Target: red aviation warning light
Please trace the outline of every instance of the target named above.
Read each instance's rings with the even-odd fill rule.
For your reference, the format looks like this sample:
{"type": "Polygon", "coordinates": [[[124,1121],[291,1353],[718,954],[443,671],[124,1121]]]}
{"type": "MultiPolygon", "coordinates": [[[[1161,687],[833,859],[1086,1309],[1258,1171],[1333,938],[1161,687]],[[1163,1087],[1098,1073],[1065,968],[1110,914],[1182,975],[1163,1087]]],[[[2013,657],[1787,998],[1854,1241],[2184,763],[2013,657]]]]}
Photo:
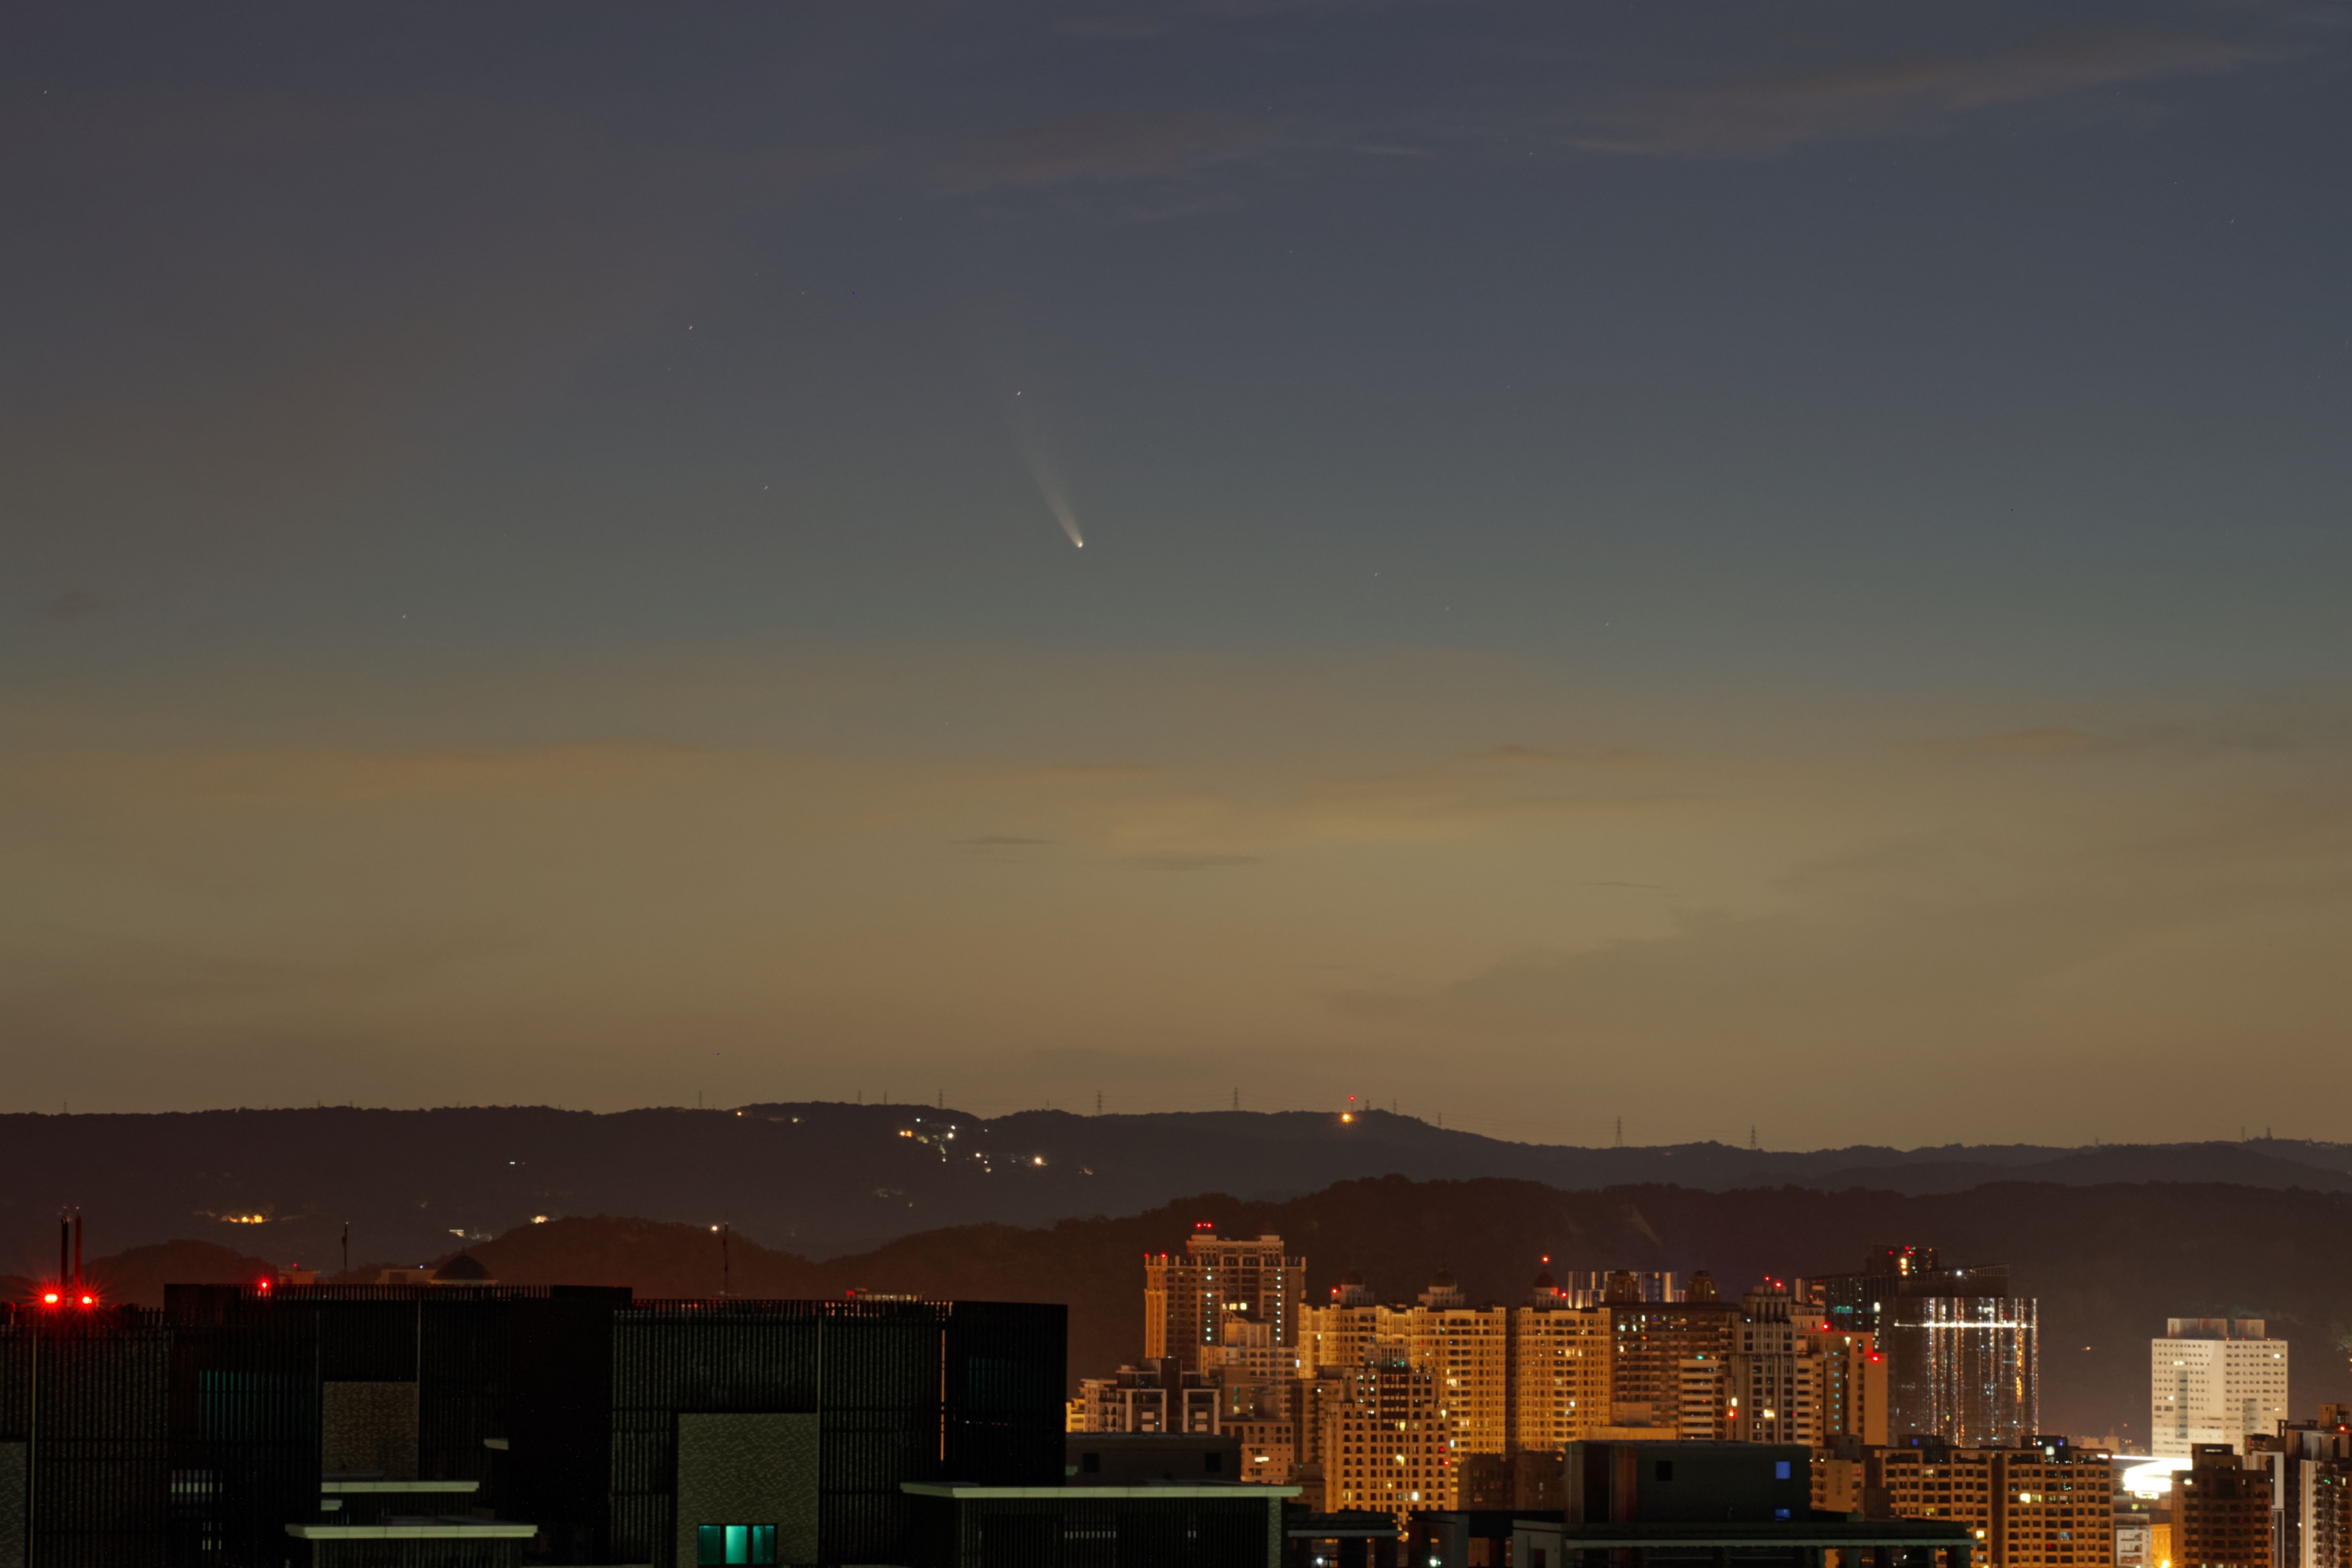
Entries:
{"type": "Polygon", "coordinates": [[[53,1306],[59,1304],[61,1298],[59,1291],[52,1289],[44,1292],[41,1298],[43,1304],[53,1306]]]}

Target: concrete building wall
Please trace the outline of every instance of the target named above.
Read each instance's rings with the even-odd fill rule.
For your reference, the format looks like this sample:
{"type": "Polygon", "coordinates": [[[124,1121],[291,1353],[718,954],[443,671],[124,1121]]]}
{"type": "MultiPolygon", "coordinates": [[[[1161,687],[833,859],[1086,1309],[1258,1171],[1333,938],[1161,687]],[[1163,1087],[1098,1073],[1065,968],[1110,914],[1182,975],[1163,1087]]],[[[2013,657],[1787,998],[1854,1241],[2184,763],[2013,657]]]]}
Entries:
{"type": "Polygon", "coordinates": [[[818,1557],[818,1492],[819,1415],[809,1414],[680,1414],[677,1418],[677,1568],[696,1568],[698,1526],[731,1524],[774,1525],[778,1564],[814,1564],[818,1557]]]}

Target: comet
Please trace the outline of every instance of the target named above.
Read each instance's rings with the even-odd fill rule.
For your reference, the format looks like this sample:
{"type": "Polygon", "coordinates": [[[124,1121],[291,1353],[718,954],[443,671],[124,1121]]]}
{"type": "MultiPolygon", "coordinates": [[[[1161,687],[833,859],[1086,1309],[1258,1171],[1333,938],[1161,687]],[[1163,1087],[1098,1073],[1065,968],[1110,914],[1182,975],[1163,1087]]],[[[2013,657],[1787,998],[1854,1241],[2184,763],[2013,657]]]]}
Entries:
{"type": "Polygon", "coordinates": [[[1075,548],[1085,548],[1085,540],[1057,475],[1041,454],[1033,449],[1027,455],[1030,468],[1047,509],[1060,525],[1075,548]]]}
{"type": "Polygon", "coordinates": [[[1026,415],[1028,405],[1016,404],[1013,424],[1015,436],[1029,470],[1049,513],[1055,518],[1075,548],[1085,549],[1085,541],[1059,471],[1026,415]]]}

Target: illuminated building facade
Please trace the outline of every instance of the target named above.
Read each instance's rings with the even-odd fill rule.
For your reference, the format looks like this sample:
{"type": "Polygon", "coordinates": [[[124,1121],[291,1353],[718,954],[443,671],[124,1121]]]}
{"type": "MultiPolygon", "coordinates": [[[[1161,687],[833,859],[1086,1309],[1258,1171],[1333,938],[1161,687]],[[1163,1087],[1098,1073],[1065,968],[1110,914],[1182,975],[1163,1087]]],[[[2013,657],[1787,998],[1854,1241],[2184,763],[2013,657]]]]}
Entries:
{"type": "Polygon", "coordinates": [[[2029,1297],[1911,1297],[1888,1304],[1875,1338],[1889,1362],[1888,1428],[1893,1436],[1930,1435],[1968,1446],[2011,1446],[2026,1440],[2039,1423],[2038,1303],[2029,1297]]]}
{"type": "Polygon", "coordinates": [[[1435,1380],[1445,1429],[1453,1454],[1502,1455],[1510,1439],[1510,1309],[1499,1307],[1472,1308],[1462,1304],[1449,1277],[1440,1276],[1445,1289],[1431,1292],[1444,1304],[1418,1306],[1392,1312],[1382,1340],[1401,1347],[1408,1365],[1429,1372],[1435,1380]]]}
{"type": "Polygon", "coordinates": [[[1676,1303],[1619,1301],[1608,1305],[1612,1342],[1609,1426],[1621,1428],[1679,1428],[1684,1406],[1683,1374],[1685,1362],[1719,1362],[1730,1352],[1739,1309],[1729,1302],[1687,1299],[1676,1303]]]}
{"type": "Polygon", "coordinates": [[[2114,1471],[2106,1450],[2076,1448],[2063,1438],[2044,1436],[2022,1446],[1963,1447],[1927,1438],[1885,1450],[1877,1458],[1880,1482],[1897,1518],[1950,1521],[1968,1529],[1977,1568],[2112,1568],[2115,1560],[2114,1471]]]}
{"type": "Polygon", "coordinates": [[[1833,1331],[1872,1334],[1887,1364],[1887,1430],[1897,1441],[1910,1435],[1935,1436],[1959,1446],[2014,1447],[2030,1439],[2039,1424],[2038,1306],[2034,1299],[2011,1296],[2005,1266],[1947,1267],[1932,1249],[1907,1246],[1874,1248],[1855,1274],[1825,1277],[1812,1281],[1809,1295],[1833,1331]]]}
{"type": "Polygon", "coordinates": [[[1890,1509],[1896,1517],[1949,1521],[1964,1525],[1969,1533],[1973,1568],[1990,1568],[1994,1561],[1992,1538],[2000,1483],[1997,1450],[1956,1448],[1934,1441],[1890,1448],[1876,1457],[1880,1484],[1885,1488],[1890,1509]]]}
{"type": "Polygon", "coordinates": [[[1325,1510],[1372,1510],[1402,1516],[1414,1511],[1452,1507],[1454,1489],[1446,1426],[1435,1376],[1429,1371],[1410,1366],[1400,1358],[1381,1358],[1352,1371],[1345,1395],[1327,1401],[1321,1445],[1325,1510]]]}
{"type": "Polygon", "coordinates": [[[2037,1443],[2004,1452],[1998,1462],[2000,1483],[1994,1534],[1994,1560],[2002,1568],[2106,1568],[2114,1562],[2114,1469],[2106,1450],[2074,1448],[2063,1439],[2044,1436],[2037,1443]]]}
{"type": "Polygon", "coordinates": [[[2202,1445],[2225,1444],[2243,1453],[2248,1434],[2272,1434],[2289,1415],[2289,1344],[2268,1337],[2263,1319],[2173,1319],[2168,1320],[2167,1336],[2151,1341],[2151,1453],[2158,1458],[2186,1458],[2202,1445]]]}
{"type": "Polygon", "coordinates": [[[1461,1506],[1458,1483],[1465,1461],[1483,1458],[1500,1462],[1499,1476],[1517,1476],[1519,1454],[1552,1456],[1607,1423],[1614,1349],[1608,1309],[1572,1307],[1548,1274],[1540,1277],[1524,1307],[1468,1307],[1451,1278],[1441,1274],[1414,1307],[1370,1305],[1368,1292],[1348,1287],[1343,1304],[1308,1309],[1302,1316],[1297,1413],[1300,1464],[1320,1466],[1328,1486],[1333,1472],[1322,1433],[1329,1413],[1355,1399],[1368,1386],[1360,1375],[1364,1368],[1395,1364],[1429,1375],[1437,1403],[1435,1418],[1452,1462],[1437,1481],[1412,1489],[1438,1492],[1437,1507],[1461,1506]]]}
{"type": "Polygon", "coordinates": [[[1368,1291],[1360,1291],[1362,1300],[1302,1310],[1297,1352],[1301,1376],[1312,1375],[1321,1368],[1350,1368],[1370,1358],[1379,1347],[1385,1310],[1371,1301],[1368,1291]]]}
{"type": "Polygon", "coordinates": [[[1298,1460],[1296,1426],[1289,1420],[1243,1419],[1228,1421],[1223,1431],[1239,1443],[1239,1479],[1255,1484],[1287,1484],[1296,1475],[1298,1460]]]}
{"type": "Polygon", "coordinates": [[[1219,1343],[1221,1326],[1229,1315],[1269,1325],[1276,1345],[1297,1345],[1305,1280],[1305,1259],[1286,1257],[1281,1237],[1224,1238],[1204,1226],[1188,1237],[1183,1253],[1146,1255],[1144,1358],[1174,1358],[1187,1370],[1199,1371],[1202,1349],[1219,1343]]]}
{"type": "Polygon", "coordinates": [[[1613,1344],[1608,1309],[1569,1305],[1563,1295],[1545,1289],[1548,1277],[1539,1277],[1528,1304],[1511,1310],[1507,1350],[1510,1392],[1507,1434],[1508,1447],[1529,1452],[1558,1453],[1608,1424],[1613,1344]]]}

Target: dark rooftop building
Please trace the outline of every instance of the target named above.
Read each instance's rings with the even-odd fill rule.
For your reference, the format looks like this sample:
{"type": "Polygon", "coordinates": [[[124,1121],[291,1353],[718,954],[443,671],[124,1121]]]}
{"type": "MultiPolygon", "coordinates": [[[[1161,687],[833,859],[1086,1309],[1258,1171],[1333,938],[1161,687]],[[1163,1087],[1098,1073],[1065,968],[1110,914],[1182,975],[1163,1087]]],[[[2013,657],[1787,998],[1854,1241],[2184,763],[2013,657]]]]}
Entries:
{"type": "Polygon", "coordinates": [[[1221,1483],[1064,1489],[1065,1309],[1058,1306],[936,1301],[635,1301],[625,1289],[508,1289],[446,1282],[427,1286],[172,1287],[163,1312],[65,1302],[0,1310],[0,1568],[498,1568],[506,1564],[967,1563],[992,1568],[1053,1568],[1066,1541],[1091,1542],[1085,1561],[1129,1568],[1177,1560],[1262,1568],[1276,1545],[1282,1489],[1221,1483]]]}

